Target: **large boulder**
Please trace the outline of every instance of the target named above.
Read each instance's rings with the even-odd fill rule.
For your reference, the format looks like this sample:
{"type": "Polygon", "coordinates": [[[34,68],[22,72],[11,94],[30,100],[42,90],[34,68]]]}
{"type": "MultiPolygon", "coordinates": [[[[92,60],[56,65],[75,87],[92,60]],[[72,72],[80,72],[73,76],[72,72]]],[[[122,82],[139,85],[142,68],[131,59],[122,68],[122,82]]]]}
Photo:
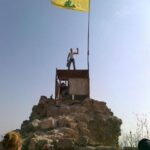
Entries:
{"type": "Polygon", "coordinates": [[[40,99],[38,104],[33,107],[31,115],[28,120],[24,121],[21,126],[21,133],[24,138],[24,150],[35,150],[39,149],[40,150],[49,149],[60,150],[66,149],[70,150],[75,149],[100,150],[107,149],[112,150],[118,143],[118,138],[120,135],[120,128],[122,121],[118,117],[114,116],[113,112],[107,106],[105,102],[100,101],[87,98],[82,101],[72,100],[68,100],[62,101],[53,99],[52,101],[44,96],[43,95],[40,99]]]}
{"type": "Polygon", "coordinates": [[[52,129],[55,128],[56,124],[55,119],[51,117],[47,118],[43,120],[39,123],[39,127],[44,130],[48,129],[52,129]]]}

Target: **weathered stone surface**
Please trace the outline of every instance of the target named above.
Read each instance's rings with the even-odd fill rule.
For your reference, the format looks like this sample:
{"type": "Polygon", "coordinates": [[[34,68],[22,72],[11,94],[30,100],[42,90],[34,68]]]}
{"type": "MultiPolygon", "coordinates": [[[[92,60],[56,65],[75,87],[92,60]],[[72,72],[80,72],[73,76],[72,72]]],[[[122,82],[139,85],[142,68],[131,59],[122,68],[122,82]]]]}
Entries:
{"type": "Polygon", "coordinates": [[[55,147],[54,148],[58,150],[74,150],[74,141],[73,140],[68,138],[67,139],[63,138],[65,139],[60,139],[55,143],[55,147]]]}
{"type": "Polygon", "coordinates": [[[136,147],[124,147],[123,150],[138,150],[138,148],[136,147]]]}
{"type": "Polygon", "coordinates": [[[82,146],[76,146],[75,145],[74,150],[96,150],[96,147],[90,146],[80,147],[82,146]]]}
{"type": "Polygon", "coordinates": [[[78,148],[78,150],[114,150],[111,148],[115,146],[118,142],[118,138],[120,134],[120,127],[122,120],[113,115],[110,109],[107,107],[105,102],[95,100],[87,98],[83,101],[71,100],[61,101],[57,100],[51,100],[42,95],[38,104],[38,105],[34,106],[29,120],[24,121],[21,126],[21,134],[23,135],[25,143],[24,150],[50,149],[59,150],[64,149],[69,150],[78,148]],[[98,146],[113,146],[111,147],[100,147],[98,146]]]}
{"type": "Polygon", "coordinates": [[[56,124],[55,119],[51,117],[48,118],[43,120],[39,123],[39,127],[42,129],[51,129],[55,128],[56,124]]]}
{"type": "Polygon", "coordinates": [[[98,148],[97,146],[95,150],[117,150],[113,147],[111,146],[98,146],[98,148]]]}
{"type": "Polygon", "coordinates": [[[89,137],[85,136],[81,136],[77,139],[76,143],[77,145],[82,146],[82,147],[87,145],[88,143],[89,137]]]}

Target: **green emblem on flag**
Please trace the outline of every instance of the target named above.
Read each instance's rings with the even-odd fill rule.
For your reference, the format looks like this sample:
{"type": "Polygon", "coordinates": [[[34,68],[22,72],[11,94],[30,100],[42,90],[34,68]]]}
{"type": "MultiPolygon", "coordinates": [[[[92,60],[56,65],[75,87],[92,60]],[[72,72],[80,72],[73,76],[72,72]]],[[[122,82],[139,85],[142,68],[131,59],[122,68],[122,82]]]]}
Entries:
{"type": "Polygon", "coordinates": [[[75,5],[71,3],[73,2],[71,0],[67,0],[64,4],[64,7],[73,8],[75,8],[75,5]]]}

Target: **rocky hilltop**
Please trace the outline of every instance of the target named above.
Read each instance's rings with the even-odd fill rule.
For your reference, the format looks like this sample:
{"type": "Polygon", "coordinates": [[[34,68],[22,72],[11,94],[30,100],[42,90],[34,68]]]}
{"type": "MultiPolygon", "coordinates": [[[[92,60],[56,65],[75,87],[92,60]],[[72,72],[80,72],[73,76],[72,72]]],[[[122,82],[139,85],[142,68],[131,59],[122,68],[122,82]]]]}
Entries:
{"type": "Polygon", "coordinates": [[[122,120],[113,115],[113,112],[107,107],[105,102],[95,100],[87,98],[83,101],[73,100],[66,100],[62,101],[62,100],[49,99],[45,96],[41,96],[39,103],[32,108],[32,112],[28,120],[24,121],[21,126],[21,133],[24,139],[24,143],[23,148],[25,150],[102,150],[106,149],[113,150],[117,146],[118,142],[118,138],[120,134],[120,128],[122,120]]]}

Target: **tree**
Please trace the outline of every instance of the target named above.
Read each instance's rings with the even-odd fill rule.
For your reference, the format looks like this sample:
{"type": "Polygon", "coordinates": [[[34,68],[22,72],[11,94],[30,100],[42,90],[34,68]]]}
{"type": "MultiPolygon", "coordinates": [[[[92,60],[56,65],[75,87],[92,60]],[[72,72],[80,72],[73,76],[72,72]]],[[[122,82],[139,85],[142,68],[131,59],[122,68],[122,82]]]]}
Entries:
{"type": "Polygon", "coordinates": [[[122,137],[120,141],[120,146],[123,147],[137,147],[138,143],[138,141],[142,139],[143,138],[148,138],[149,140],[150,136],[150,131],[149,133],[150,127],[150,123],[149,119],[150,120],[147,115],[143,114],[141,115],[136,115],[136,128],[132,130],[128,133],[126,133],[122,132],[122,137]]]}

